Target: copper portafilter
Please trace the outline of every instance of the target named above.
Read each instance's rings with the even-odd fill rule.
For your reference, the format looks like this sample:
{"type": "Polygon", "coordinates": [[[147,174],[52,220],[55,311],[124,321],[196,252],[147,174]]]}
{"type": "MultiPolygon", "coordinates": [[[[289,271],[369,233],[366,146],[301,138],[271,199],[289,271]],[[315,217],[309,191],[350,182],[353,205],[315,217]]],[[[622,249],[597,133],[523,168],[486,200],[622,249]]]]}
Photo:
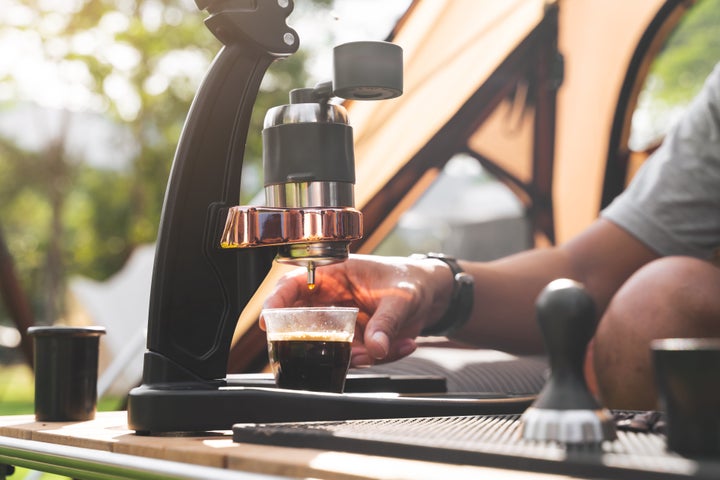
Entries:
{"type": "Polygon", "coordinates": [[[353,136],[346,109],[342,105],[331,102],[336,97],[357,100],[378,100],[392,98],[402,94],[402,51],[399,46],[386,42],[353,42],[334,47],[334,81],[291,91],[288,104],[271,108],[266,114],[262,133],[265,206],[237,206],[229,210],[221,242],[222,248],[242,248],[269,245],[280,246],[275,261],[307,267],[307,284],[313,289],[315,268],[348,259],[350,242],[362,238],[362,213],[354,208],[354,192],[355,174],[353,136]]]}

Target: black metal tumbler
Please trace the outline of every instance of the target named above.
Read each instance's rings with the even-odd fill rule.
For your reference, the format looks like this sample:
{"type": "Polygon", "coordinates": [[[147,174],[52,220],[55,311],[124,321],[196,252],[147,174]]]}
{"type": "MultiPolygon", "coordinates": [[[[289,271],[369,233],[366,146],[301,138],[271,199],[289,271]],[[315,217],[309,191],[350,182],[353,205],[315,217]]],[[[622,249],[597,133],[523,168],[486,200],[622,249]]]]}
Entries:
{"type": "Polygon", "coordinates": [[[105,333],[105,328],[97,326],[83,327],[71,327],[50,326],[46,327],[29,327],[28,334],[34,338],[35,404],[36,421],[83,421],[93,419],[96,411],[97,397],[97,383],[99,348],[99,336],[105,333]]]}
{"type": "Polygon", "coordinates": [[[667,412],[667,444],[669,449],[683,455],[720,457],[720,338],[671,338],[652,341],[651,347],[661,408],[667,412]]]}

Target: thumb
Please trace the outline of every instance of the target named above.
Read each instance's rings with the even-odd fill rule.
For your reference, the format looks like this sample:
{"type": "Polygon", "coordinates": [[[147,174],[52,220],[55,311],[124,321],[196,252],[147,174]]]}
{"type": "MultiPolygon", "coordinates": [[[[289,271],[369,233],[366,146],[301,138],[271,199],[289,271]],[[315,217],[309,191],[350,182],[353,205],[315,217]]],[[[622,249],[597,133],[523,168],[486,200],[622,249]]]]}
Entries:
{"type": "Polygon", "coordinates": [[[392,296],[384,298],[379,304],[378,307],[366,325],[364,335],[364,343],[369,355],[378,360],[386,359],[390,353],[391,345],[397,336],[408,316],[410,312],[410,302],[405,298],[400,298],[392,296]]]}

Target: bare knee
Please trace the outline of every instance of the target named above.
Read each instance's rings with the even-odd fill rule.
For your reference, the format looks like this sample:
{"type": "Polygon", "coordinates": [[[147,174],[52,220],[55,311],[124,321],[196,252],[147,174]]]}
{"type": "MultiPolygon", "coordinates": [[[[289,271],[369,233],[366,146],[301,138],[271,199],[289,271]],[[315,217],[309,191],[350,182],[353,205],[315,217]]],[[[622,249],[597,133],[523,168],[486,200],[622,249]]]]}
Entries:
{"type": "Polygon", "coordinates": [[[720,270],[708,262],[686,257],[666,257],[650,263],[635,273],[617,292],[600,322],[593,344],[593,360],[600,394],[606,404],[613,408],[646,409],[656,408],[656,400],[649,343],[656,338],[681,337],[715,337],[720,335],[720,270]]]}
{"type": "Polygon", "coordinates": [[[606,316],[623,320],[623,323],[634,322],[637,328],[645,330],[653,338],[661,338],[665,336],[691,337],[720,335],[720,275],[720,269],[708,262],[688,257],[666,257],[650,263],[634,274],[616,294],[606,312],[606,316]]]}

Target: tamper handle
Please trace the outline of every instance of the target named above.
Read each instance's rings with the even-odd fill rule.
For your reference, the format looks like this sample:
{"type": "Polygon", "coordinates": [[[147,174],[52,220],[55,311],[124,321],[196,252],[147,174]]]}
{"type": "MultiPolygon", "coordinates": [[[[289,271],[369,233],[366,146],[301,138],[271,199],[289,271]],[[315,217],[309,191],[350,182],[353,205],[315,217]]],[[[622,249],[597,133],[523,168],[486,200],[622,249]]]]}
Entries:
{"type": "Polygon", "coordinates": [[[537,300],[537,320],[541,329],[546,347],[553,367],[565,368],[571,366],[582,365],[588,343],[594,334],[597,325],[594,302],[582,285],[578,282],[567,279],[560,279],[552,282],[542,291],[537,300]]]}
{"type": "Polygon", "coordinates": [[[538,297],[536,304],[537,318],[545,343],[552,371],[550,382],[553,388],[546,388],[536,402],[535,407],[558,409],[598,408],[598,404],[587,388],[583,367],[588,344],[594,333],[597,326],[597,321],[594,301],[580,282],[567,279],[559,279],[548,284],[538,297]]]}

